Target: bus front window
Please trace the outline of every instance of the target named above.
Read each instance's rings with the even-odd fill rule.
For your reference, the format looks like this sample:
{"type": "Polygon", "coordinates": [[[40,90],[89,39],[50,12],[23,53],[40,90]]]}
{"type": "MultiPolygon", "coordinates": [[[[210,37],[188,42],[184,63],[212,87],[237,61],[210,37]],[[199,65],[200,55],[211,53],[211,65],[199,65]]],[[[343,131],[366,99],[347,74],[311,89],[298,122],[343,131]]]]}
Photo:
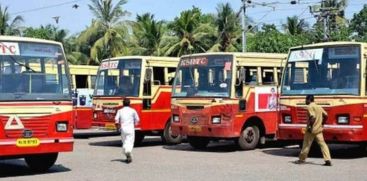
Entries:
{"type": "Polygon", "coordinates": [[[339,94],[354,95],[358,95],[360,86],[360,48],[357,46],[334,46],[332,47],[320,48],[293,50],[290,53],[287,66],[285,69],[285,73],[282,88],[282,95],[304,95],[308,94],[325,95],[335,95],[339,94]]]}
{"type": "Polygon", "coordinates": [[[229,97],[230,93],[230,89],[232,80],[232,56],[226,55],[210,55],[206,56],[185,57],[181,59],[178,70],[173,87],[173,97],[229,97]]]}
{"type": "Polygon", "coordinates": [[[2,46],[12,46],[15,54],[0,54],[0,100],[66,100],[70,99],[70,89],[69,76],[65,66],[66,62],[61,46],[48,44],[25,42],[1,42],[2,46]]]}
{"type": "Polygon", "coordinates": [[[141,60],[137,59],[124,59],[120,60],[103,61],[101,65],[100,69],[97,75],[96,82],[96,89],[94,94],[97,96],[138,96],[139,92],[140,79],[141,73],[141,60]]]}

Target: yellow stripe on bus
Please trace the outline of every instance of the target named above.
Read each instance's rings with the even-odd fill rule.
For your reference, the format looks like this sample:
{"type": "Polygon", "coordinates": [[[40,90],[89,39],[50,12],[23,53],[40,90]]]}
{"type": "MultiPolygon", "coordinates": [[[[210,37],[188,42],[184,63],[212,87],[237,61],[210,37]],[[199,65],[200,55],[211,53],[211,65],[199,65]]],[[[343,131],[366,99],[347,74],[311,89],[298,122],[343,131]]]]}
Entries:
{"type": "Polygon", "coordinates": [[[152,110],[142,110],[142,112],[169,112],[172,110],[170,109],[156,109],[152,110]]]}

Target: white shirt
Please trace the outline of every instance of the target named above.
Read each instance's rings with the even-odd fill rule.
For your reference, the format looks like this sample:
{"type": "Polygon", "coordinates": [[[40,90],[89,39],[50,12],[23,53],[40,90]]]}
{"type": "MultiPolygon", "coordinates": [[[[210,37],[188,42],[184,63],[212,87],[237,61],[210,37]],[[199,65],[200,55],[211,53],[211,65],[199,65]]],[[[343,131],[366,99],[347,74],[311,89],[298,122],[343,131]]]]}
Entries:
{"type": "Polygon", "coordinates": [[[140,120],[138,115],[136,111],[130,107],[123,107],[122,109],[118,110],[118,111],[115,117],[115,123],[119,123],[121,124],[121,128],[129,128],[134,129],[134,124],[137,124],[140,120]]]}

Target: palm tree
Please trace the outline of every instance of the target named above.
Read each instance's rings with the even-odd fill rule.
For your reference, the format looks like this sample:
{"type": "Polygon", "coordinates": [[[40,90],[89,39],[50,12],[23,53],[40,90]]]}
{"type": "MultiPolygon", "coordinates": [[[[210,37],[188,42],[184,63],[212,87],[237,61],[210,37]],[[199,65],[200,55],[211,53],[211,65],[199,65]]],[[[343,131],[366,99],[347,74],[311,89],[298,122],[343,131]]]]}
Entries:
{"type": "Polygon", "coordinates": [[[89,8],[94,15],[96,19],[92,22],[91,26],[81,33],[79,40],[79,44],[92,43],[90,49],[90,58],[96,61],[106,58],[122,55],[127,53],[126,43],[125,36],[127,34],[127,30],[121,22],[121,18],[127,15],[129,13],[121,8],[126,2],[126,0],[120,0],[114,5],[111,0],[91,0],[91,4],[88,5],[89,8]]]}
{"type": "Polygon", "coordinates": [[[208,23],[202,23],[202,14],[199,8],[194,7],[193,9],[181,12],[180,17],[176,17],[173,22],[169,23],[167,28],[171,29],[169,33],[171,36],[165,40],[167,44],[165,48],[167,49],[165,55],[174,56],[180,56],[186,54],[205,52],[209,49],[210,45],[209,46],[206,40],[213,32],[213,27],[208,23]]]}
{"type": "Polygon", "coordinates": [[[303,19],[300,19],[296,16],[292,16],[294,17],[287,17],[287,20],[286,24],[283,24],[283,27],[286,32],[292,35],[298,35],[304,33],[308,27],[308,26],[307,22],[303,19]]]}
{"type": "Polygon", "coordinates": [[[21,32],[19,28],[19,24],[23,22],[23,20],[22,16],[16,16],[12,21],[10,15],[8,12],[8,7],[3,8],[0,4],[0,35],[16,35],[20,36],[21,34],[21,32]]]}
{"type": "Polygon", "coordinates": [[[229,3],[225,3],[227,4],[219,4],[217,8],[217,16],[215,22],[215,23],[217,27],[217,36],[218,38],[216,42],[209,51],[236,51],[239,49],[236,47],[237,41],[241,36],[240,20],[236,14],[231,7],[229,3]]]}
{"type": "Polygon", "coordinates": [[[164,32],[163,26],[163,22],[154,20],[154,15],[153,15],[149,13],[146,13],[142,15],[137,15],[137,21],[134,25],[133,28],[133,32],[135,40],[134,40],[136,45],[135,50],[137,54],[144,55],[153,55],[160,56],[162,51],[161,50],[161,44],[164,32]]]}

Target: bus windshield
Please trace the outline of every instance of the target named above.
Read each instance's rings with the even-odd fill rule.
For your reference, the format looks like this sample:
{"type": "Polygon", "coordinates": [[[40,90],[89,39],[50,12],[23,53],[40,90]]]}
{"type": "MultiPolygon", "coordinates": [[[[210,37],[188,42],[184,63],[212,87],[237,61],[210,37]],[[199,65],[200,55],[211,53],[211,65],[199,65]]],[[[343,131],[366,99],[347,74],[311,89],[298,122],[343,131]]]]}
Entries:
{"type": "Polygon", "coordinates": [[[233,55],[208,55],[206,56],[197,56],[185,57],[180,60],[178,71],[177,71],[173,87],[173,97],[229,97],[230,93],[231,82],[232,72],[232,65],[233,55]]]}
{"type": "Polygon", "coordinates": [[[94,95],[99,96],[135,96],[135,97],[139,95],[139,89],[141,73],[141,59],[122,59],[120,60],[115,60],[105,61],[101,63],[97,76],[96,80],[96,87],[94,95]]]}
{"type": "Polygon", "coordinates": [[[291,50],[289,55],[287,67],[285,69],[284,79],[282,87],[282,95],[305,95],[309,94],[324,95],[358,95],[360,86],[360,71],[361,67],[360,62],[360,48],[356,45],[350,46],[343,45],[345,46],[336,46],[319,48],[299,49],[291,50]]]}
{"type": "Polygon", "coordinates": [[[62,48],[60,45],[53,44],[26,42],[8,42],[0,41],[0,101],[39,100],[71,100],[70,89],[69,75],[66,69],[66,60],[64,56],[62,48]]]}

